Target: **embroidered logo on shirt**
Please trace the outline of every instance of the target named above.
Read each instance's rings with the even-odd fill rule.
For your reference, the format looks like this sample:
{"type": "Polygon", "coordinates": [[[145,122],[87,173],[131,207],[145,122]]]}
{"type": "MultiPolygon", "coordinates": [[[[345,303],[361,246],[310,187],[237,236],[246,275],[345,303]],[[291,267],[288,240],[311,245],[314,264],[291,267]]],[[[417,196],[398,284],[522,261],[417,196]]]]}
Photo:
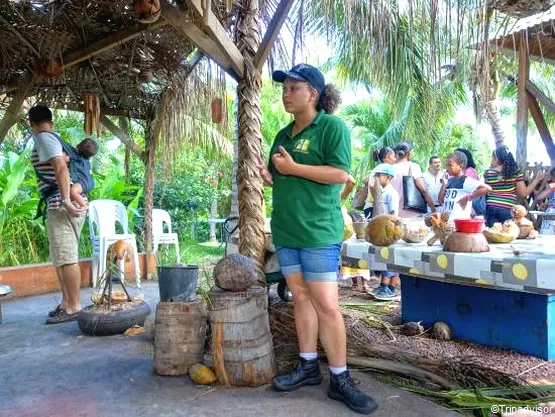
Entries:
{"type": "Polygon", "coordinates": [[[294,148],[294,152],[298,152],[307,154],[309,150],[310,145],[310,141],[307,139],[299,139],[294,148]]]}

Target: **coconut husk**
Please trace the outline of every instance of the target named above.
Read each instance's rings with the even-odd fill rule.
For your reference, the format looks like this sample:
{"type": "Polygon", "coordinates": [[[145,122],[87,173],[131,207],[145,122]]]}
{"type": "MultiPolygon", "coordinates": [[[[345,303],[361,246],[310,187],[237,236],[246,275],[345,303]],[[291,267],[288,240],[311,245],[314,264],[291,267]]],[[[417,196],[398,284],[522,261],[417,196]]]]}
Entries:
{"type": "MultiPolygon", "coordinates": [[[[423,335],[409,337],[402,334],[402,327],[398,309],[393,315],[368,318],[368,313],[342,308],[347,336],[347,348],[350,365],[360,366],[362,370],[384,374],[412,383],[416,387],[424,385],[430,389],[445,389],[449,387],[486,387],[499,386],[508,387],[528,384],[530,378],[521,377],[508,366],[506,356],[514,355],[514,365],[520,367],[523,358],[529,358],[533,362],[542,360],[525,356],[517,353],[498,350],[461,341],[435,341],[427,331],[423,335]],[[359,359],[352,358],[372,359],[363,365],[359,359]],[[502,355],[502,359],[496,362],[495,355],[502,355]],[[380,321],[387,323],[378,325],[380,321]]],[[[269,310],[270,324],[273,336],[276,355],[280,369],[288,371],[298,358],[298,349],[292,304],[275,300],[269,310]]],[[[318,350],[320,357],[325,358],[325,353],[319,343],[318,350]]],[[[351,296],[356,292],[347,292],[351,296]]]]}

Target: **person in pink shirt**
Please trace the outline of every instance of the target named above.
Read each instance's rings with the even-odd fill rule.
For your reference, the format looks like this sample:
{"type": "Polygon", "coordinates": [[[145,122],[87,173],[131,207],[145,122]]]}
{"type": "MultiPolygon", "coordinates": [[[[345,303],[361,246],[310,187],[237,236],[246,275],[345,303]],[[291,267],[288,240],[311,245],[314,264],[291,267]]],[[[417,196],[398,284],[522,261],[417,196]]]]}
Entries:
{"type": "MultiPolygon", "coordinates": [[[[467,177],[480,181],[480,178],[476,170],[476,166],[472,155],[470,151],[466,149],[462,148],[457,148],[455,151],[461,152],[466,155],[467,159],[467,166],[463,174],[467,177]]],[[[481,197],[473,200],[472,203],[472,207],[473,215],[478,216],[484,216],[486,208],[486,196],[481,197]]]]}
{"type": "Polygon", "coordinates": [[[465,170],[464,173],[465,176],[476,180],[480,180],[479,176],[476,170],[476,166],[471,153],[469,150],[462,148],[458,148],[454,150],[457,151],[461,152],[465,154],[467,158],[467,165],[465,170]]]}

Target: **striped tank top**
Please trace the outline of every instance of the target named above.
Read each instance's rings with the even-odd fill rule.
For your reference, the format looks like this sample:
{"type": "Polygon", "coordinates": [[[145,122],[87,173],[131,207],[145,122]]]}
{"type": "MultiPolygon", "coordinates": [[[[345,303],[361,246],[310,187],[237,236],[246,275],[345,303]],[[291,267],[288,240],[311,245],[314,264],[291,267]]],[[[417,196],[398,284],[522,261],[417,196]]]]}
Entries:
{"type": "MultiPolygon", "coordinates": [[[[41,175],[48,180],[56,183],[55,171],[50,162],[40,162],[37,150],[35,145],[32,150],[31,158],[31,162],[36,171],[40,172],[41,175]]],[[[54,208],[61,206],[61,199],[59,191],[55,191],[47,200],[47,209],[54,208]]],[[[46,183],[37,177],[37,183],[39,192],[41,195],[51,186],[47,183],[46,183]]]]}
{"type": "Polygon", "coordinates": [[[502,173],[492,169],[485,171],[484,178],[485,183],[491,187],[492,191],[487,196],[487,205],[502,208],[511,209],[514,205],[518,204],[518,200],[516,192],[516,183],[524,181],[523,175],[520,169],[512,178],[503,178],[502,173]]]}

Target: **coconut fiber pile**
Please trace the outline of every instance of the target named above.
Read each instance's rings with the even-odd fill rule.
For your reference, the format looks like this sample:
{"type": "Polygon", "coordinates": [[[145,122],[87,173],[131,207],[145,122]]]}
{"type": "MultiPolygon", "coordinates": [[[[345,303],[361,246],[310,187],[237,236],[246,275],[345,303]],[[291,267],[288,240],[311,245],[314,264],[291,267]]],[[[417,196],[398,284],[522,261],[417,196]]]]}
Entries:
{"type": "MultiPolygon", "coordinates": [[[[424,386],[433,390],[447,390],[457,388],[484,387],[505,387],[534,384],[553,385],[555,380],[555,363],[514,352],[491,348],[464,341],[454,340],[442,341],[433,339],[431,329],[424,329],[423,333],[412,336],[406,336],[400,316],[400,302],[377,302],[368,294],[349,288],[340,288],[340,295],[343,313],[347,330],[348,364],[364,369],[379,373],[416,387],[424,386]]],[[[274,297],[270,309],[270,323],[274,339],[274,346],[281,370],[286,370],[295,360],[298,354],[292,304],[283,302],[274,297]]]]}

